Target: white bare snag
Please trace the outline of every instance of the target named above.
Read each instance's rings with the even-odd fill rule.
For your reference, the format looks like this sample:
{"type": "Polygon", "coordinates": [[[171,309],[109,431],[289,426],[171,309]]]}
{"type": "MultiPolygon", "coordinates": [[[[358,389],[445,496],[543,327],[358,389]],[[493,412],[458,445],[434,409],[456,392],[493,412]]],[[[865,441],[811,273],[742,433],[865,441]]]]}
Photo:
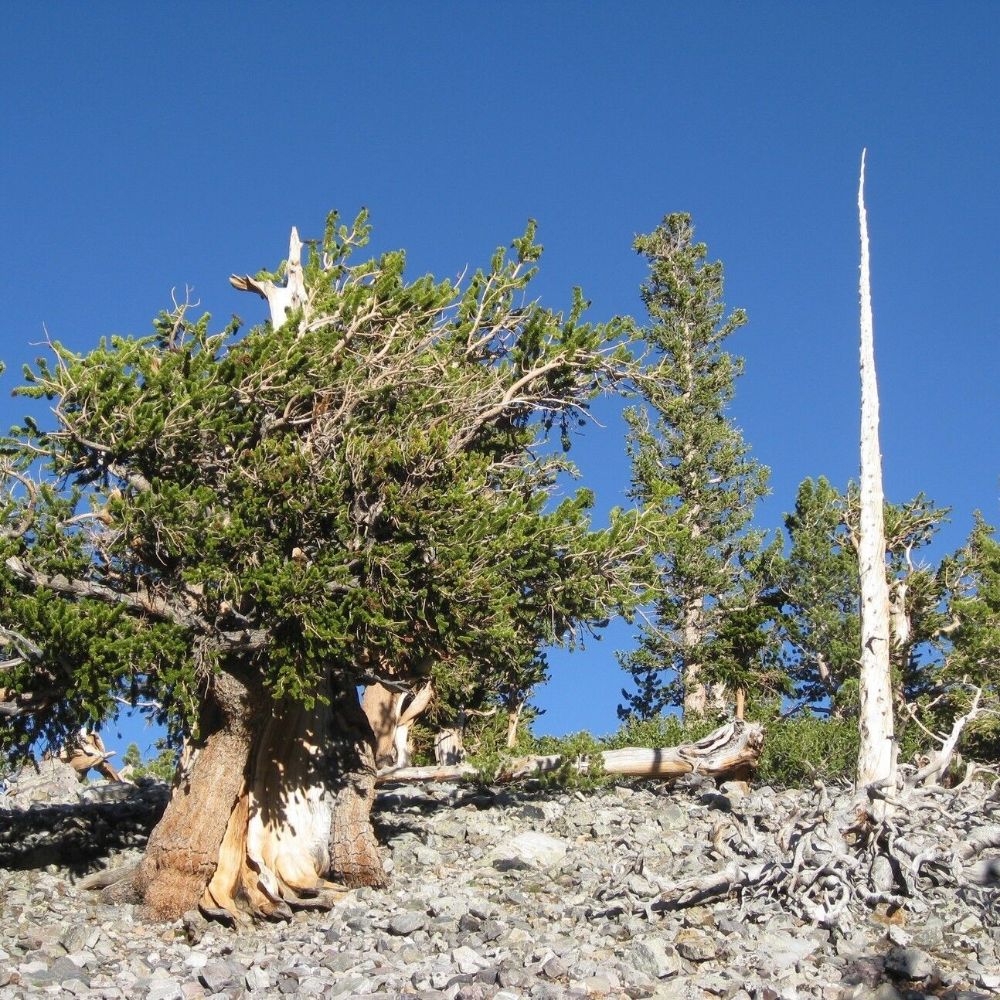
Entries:
{"type": "Polygon", "coordinates": [[[879,429],[879,405],[874,354],[867,217],[864,199],[865,151],[862,155],[858,199],[861,251],[860,276],[860,363],[861,385],[860,494],[859,560],[861,599],[860,712],[859,716],[860,742],[857,781],[859,787],[893,780],[895,772],[894,736],[890,658],[890,605],[885,563],[884,507],[879,429]]]}

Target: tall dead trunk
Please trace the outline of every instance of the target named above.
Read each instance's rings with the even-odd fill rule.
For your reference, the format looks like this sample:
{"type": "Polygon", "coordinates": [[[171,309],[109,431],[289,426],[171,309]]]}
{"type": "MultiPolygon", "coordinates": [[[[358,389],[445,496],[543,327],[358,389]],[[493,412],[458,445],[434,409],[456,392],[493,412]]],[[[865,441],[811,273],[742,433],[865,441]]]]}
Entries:
{"type": "Polygon", "coordinates": [[[860,281],[861,460],[859,554],[861,604],[861,642],[858,786],[893,779],[895,772],[890,653],[890,605],[885,563],[884,501],[879,433],[879,404],[874,357],[868,234],[864,195],[865,156],[863,152],[858,197],[861,250],[860,281]]]}
{"type": "Polygon", "coordinates": [[[331,684],[329,704],[316,703],[313,707],[265,701],[262,695],[252,698],[246,687],[226,673],[215,678],[214,718],[207,715],[187,776],[176,789],[160,822],[151,835],[143,862],[127,883],[110,887],[111,899],[135,898],[156,918],[174,919],[195,906],[220,917],[285,919],[294,908],[324,908],[333,904],[348,886],[387,884],[370,820],[376,773],[373,736],[352,684],[345,682],[331,684]]]}

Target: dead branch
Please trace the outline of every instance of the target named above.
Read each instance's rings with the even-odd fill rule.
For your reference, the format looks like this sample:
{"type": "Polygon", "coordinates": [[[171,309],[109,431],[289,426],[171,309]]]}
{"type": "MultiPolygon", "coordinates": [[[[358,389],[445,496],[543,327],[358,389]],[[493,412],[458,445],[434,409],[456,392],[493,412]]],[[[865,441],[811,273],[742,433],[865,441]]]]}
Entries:
{"type": "MultiPolygon", "coordinates": [[[[695,773],[717,778],[741,778],[757,766],[764,741],[764,729],[758,724],[732,721],[697,742],[670,748],[626,748],[602,752],[596,755],[605,774],[643,777],[676,778],[686,774],[695,773]]],[[[500,782],[511,782],[557,771],[568,763],[578,772],[585,773],[591,768],[591,760],[585,756],[569,762],[561,755],[518,757],[505,765],[495,779],[500,782]]],[[[477,777],[478,771],[473,765],[463,763],[458,765],[398,768],[387,768],[379,771],[377,782],[458,781],[477,777]]]]}

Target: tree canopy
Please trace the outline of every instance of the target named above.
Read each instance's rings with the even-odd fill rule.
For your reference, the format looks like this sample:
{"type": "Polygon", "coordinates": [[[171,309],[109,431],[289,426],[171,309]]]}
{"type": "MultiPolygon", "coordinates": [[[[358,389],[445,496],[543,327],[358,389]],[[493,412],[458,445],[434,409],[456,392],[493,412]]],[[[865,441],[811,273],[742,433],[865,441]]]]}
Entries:
{"type": "Polygon", "coordinates": [[[199,685],[223,661],[237,658],[258,673],[271,696],[312,700],[330,668],[359,681],[390,666],[398,677],[481,664],[513,671],[530,668],[540,649],[630,600],[634,517],[621,514],[605,532],[589,530],[587,490],[554,505],[549,494],[566,460],[539,445],[552,428],[568,439],[594,395],[625,378],[632,363],[617,326],[586,324],[579,293],[565,316],[527,301],[525,294],[540,253],[530,228],[509,257],[500,252],[462,288],[426,277],[407,283],[402,252],[355,264],[351,254],[368,239],[364,215],[349,229],[333,220],[306,267],[307,303],[278,331],[265,324],[243,335],[236,321],[214,334],[207,315],[193,320],[185,306],[159,316],[147,337],[112,337],[84,356],[53,343],[53,359],[39,359],[19,393],[49,400],[57,422],[46,429],[29,420],[2,443],[9,471],[23,483],[40,466],[45,479],[8,499],[3,588],[5,620],[24,663],[4,681],[23,707],[45,703],[48,736],[101,720],[114,708],[109,693],[128,694],[137,684],[193,723],[199,685]]]}
{"type": "MultiPolygon", "coordinates": [[[[591,529],[589,491],[554,498],[558,478],[571,467],[564,453],[595,396],[633,377],[636,367],[621,323],[588,324],[579,290],[565,313],[545,308],[527,294],[540,254],[533,226],[461,286],[427,276],[407,281],[402,251],[354,262],[370,231],[364,213],[349,227],[332,216],[304,262],[294,230],[289,259],[274,272],[234,281],[281,302],[272,322],[242,332],[238,319],[213,333],[208,315],[193,319],[186,303],[160,315],[146,336],[107,338],[85,355],[52,343],[52,354],[26,369],[21,395],[48,400],[55,421],[47,427],[28,419],[1,442],[6,483],[0,588],[8,660],[2,685],[8,740],[54,739],[109,717],[120,698],[150,695],[177,732],[189,733],[219,757],[214,767],[243,770],[256,755],[272,758],[294,750],[263,749],[251,720],[290,714],[276,740],[302,726],[300,757],[331,724],[328,713],[357,713],[356,685],[379,681],[402,686],[433,674],[474,688],[483,673],[511,682],[536,677],[541,650],[632,606],[640,590],[644,555],[639,514],[615,512],[607,529],[591,529]],[[563,449],[546,444],[557,433],[563,449]]],[[[353,766],[365,766],[364,733],[353,744],[353,766]]],[[[290,795],[272,780],[263,796],[290,795]]],[[[229,888],[214,896],[227,909],[229,888]]],[[[208,838],[222,837],[224,817],[208,838]]]]}
{"type": "Polygon", "coordinates": [[[762,553],[762,533],[749,529],[756,501],[766,493],[768,471],[753,460],[740,432],[726,414],[743,361],[724,350],[727,339],[747,321],[740,309],[727,314],[723,296],[723,264],[707,260],[706,244],[695,242],[690,216],[672,213],[650,234],[638,237],[633,247],[649,262],[650,274],[641,291],[650,325],[641,332],[652,356],[643,386],[645,406],[628,409],[628,447],[633,469],[631,495],[643,508],[658,515],[659,584],[652,614],[640,633],[638,649],[620,658],[637,689],[625,692],[619,715],[648,717],[673,704],[683,704],[686,713],[701,717],[707,710],[706,686],[751,687],[762,666],[761,655],[768,647],[758,571],[762,553]]]}

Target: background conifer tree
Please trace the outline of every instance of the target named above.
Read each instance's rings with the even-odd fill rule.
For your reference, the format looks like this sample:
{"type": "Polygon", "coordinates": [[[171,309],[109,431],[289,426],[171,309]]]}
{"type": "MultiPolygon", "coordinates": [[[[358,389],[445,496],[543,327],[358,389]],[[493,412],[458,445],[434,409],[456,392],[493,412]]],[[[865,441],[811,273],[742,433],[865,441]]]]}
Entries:
{"type": "Polygon", "coordinates": [[[768,472],[751,458],[740,432],[726,415],[743,361],[725,351],[725,341],[747,321],[742,309],[725,314],[722,263],[706,261],[706,245],[695,242],[690,216],[672,213],[651,234],[638,237],[633,247],[649,262],[650,274],[641,291],[650,322],[642,332],[652,359],[641,386],[645,405],[627,410],[628,448],[632,461],[632,498],[660,516],[652,544],[660,560],[659,590],[651,616],[640,633],[638,649],[619,658],[636,687],[624,692],[620,716],[651,717],[670,705],[683,704],[685,718],[704,716],[709,706],[708,689],[713,685],[712,710],[725,710],[726,690],[752,685],[764,651],[770,647],[762,631],[764,618],[750,610],[760,607],[767,585],[763,568],[762,533],[748,530],[756,501],[766,493],[768,472]]]}

